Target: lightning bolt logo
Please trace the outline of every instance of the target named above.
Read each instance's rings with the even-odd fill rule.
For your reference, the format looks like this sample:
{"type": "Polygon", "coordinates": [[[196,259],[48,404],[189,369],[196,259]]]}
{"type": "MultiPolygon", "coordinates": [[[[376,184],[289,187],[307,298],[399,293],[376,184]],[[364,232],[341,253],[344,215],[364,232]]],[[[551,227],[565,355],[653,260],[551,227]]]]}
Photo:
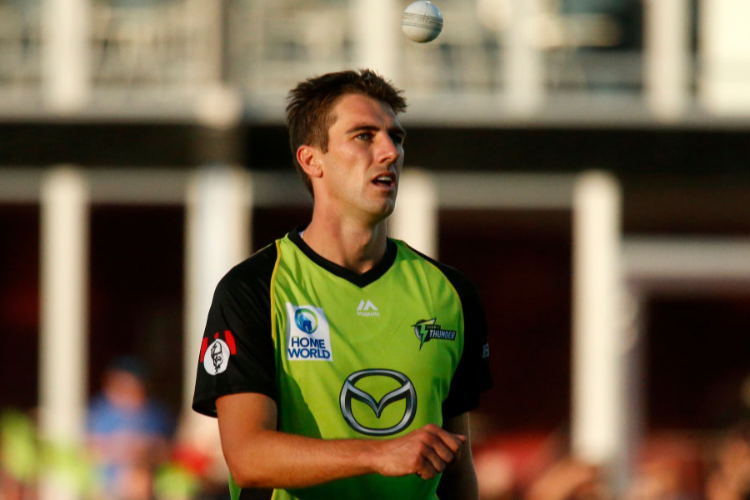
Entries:
{"type": "Polygon", "coordinates": [[[425,341],[429,340],[430,327],[434,327],[437,318],[433,318],[428,320],[420,320],[414,325],[413,325],[416,337],[420,340],[420,346],[420,351],[425,341]]]}

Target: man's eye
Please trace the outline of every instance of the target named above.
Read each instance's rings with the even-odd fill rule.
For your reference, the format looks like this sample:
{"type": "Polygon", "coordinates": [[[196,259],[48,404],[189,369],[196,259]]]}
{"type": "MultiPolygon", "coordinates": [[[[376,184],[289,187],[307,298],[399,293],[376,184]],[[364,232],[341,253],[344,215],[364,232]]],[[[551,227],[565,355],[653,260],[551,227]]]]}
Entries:
{"type": "Polygon", "coordinates": [[[362,140],[370,140],[372,136],[370,133],[366,132],[365,132],[357,135],[356,138],[362,140]]]}

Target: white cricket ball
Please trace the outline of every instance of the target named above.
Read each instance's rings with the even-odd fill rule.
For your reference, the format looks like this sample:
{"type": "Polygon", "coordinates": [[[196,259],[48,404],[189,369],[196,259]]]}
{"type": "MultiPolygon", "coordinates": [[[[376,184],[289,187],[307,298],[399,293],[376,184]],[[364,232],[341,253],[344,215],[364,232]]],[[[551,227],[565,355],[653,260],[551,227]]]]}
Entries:
{"type": "Polygon", "coordinates": [[[418,1],[411,4],[405,9],[402,19],[402,29],[406,36],[412,40],[419,43],[426,43],[436,39],[441,32],[443,27],[443,17],[441,11],[433,4],[429,1],[418,1]]]}

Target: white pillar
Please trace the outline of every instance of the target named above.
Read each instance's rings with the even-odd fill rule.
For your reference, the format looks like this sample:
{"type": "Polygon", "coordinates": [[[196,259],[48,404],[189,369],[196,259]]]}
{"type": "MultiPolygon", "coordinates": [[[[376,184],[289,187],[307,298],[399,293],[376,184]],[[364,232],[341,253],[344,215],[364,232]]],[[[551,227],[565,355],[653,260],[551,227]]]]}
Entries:
{"type": "MultiPolygon", "coordinates": [[[[43,180],[41,191],[41,295],[40,348],[39,425],[42,438],[55,447],[79,446],[84,439],[88,372],[88,237],[89,217],[87,185],[81,173],[71,168],[55,168],[43,180]]],[[[41,500],[65,500],[77,498],[79,493],[67,478],[60,477],[60,471],[48,471],[41,479],[40,496],[41,500]]]]}
{"type": "Polygon", "coordinates": [[[750,31],[747,27],[750,16],[750,3],[746,0],[711,0],[701,2],[701,12],[699,28],[700,50],[702,62],[702,73],[700,77],[700,95],[702,103],[709,111],[724,114],[750,114],[750,31]]]}
{"type": "Polygon", "coordinates": [[[690,64],[689,32],[690,28],[689,0],[646,0],[645,7],[646,70],[645,74],[646,94],[649,106],[656,115],[664,119],[676,119],[683,113],[688,102],[688,83],[690,64]]]}
{"type": "Polygon", "coordinates": [[[539,34],[542,5],[540,0],[511,0],[511,19],[504,33],[504,53],[505,97],[509,111],[514,114],[525,115],[532,114],[543,104],[545,93],[545,83],[544,56],[540,48],[539,34]]]}
{"type": "Polygon", "coordinates": [[[609,466],[614,464],[620,451],[624,434],[623,396],[624,391],[620,304],[621,298],[621,284],[620,213],[621,197],[618,181],[604,172],[589,172],[582,175],[574,188],[573,203],[573,290],[572,443],[575,455],[591,462],[609,466]]]}
{"type": "Polygon", "coordinates": [[[42,82],[45,101],[52,110],[64,113],[74,112],[83,106],[87,101],[91,85],[90,78],[90,0],[42,0],[42,32],[44,36],[42,46],[42,82]]]}
{"type": "Polygon", "coordinates": [[[389,236],[406,241],[411,246],[417,250],[433,258],[438,258],[438,219],[439,211],[437,189],[437,184],[430,174],[422,170],[410,169],[403,173],[399,182],[399,190],[396,209],[388,221],[389,236]]]}
{"type": "Polygon", "coordinates": [[[395,0],[352,0],[351,9],[355,36],[356,68],[368,68],[376,71],[388,79],[397,82],[399,77],[398,71],[399,37],[402,36],[400,31],[401,11],[401,3],[395,0]]]}
{"type": "Polygon", "coordinates": [[[200,348],[200,343],[215,288],[221,278],[234,266],[250,255],[250,221],[252,200],[250,174],[237,168],[222,166],[206,166],[196,171],[188,186],[186,196],[186,278],[184,352],[183,405],[187,409],[191,405],[200,348]]]}

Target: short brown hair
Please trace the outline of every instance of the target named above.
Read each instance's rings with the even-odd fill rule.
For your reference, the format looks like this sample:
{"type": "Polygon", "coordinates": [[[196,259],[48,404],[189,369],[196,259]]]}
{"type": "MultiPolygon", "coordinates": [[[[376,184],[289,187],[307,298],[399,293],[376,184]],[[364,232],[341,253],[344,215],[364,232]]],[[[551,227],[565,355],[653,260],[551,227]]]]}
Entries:
{"type": "Polygon", "coordinates": [[[396,114],[405,111],[407,106],[405,98],[401,95],[403,91],[397,89],[388,81],[368,68],[357,71],[350,70],[326,74],[300,82],[288,95],[288,104],[286,109],[290,143],[294,164],[309,192],[313,194],[311,180],[301,167],[296,157],[296,150],[304,144],[319,147],[325,152],[328,147],[328,130],[333,124],[336,118],[331,111],[337,100],[345,94],[360,94],[389,104],[396,114]]]}

